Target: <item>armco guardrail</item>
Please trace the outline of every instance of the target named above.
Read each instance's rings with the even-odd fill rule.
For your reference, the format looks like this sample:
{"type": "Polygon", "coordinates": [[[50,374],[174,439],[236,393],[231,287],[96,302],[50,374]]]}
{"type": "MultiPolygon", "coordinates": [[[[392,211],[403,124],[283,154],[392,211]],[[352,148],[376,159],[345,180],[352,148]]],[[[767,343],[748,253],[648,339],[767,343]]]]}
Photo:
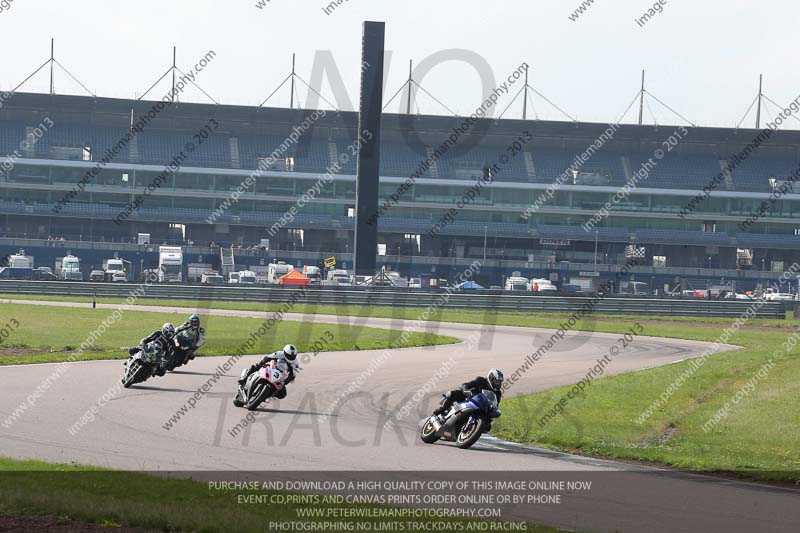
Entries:
{"type": "MultiPolygon", "coordinates": [[[[489,292],[457,292],[443,299],[444,291],[367,287],[310,287],[304,302],[313,305],[391,306],[396,307],[426,307],[438,302],[440,307],[452,309],[465,309],[496,311],[518,311],[569,314],[580,309],[591,298],[587,297],[541,296],[527,293],[489,292]]],[[[753,302],[742,300],[726,300],[718,301],[679,299],[635,298],[608,296],[598,301],[595,306],[595,313],[649,316],[687,316],[736,317],[744,314],[753,302]]],[[[149,287],[143,298],[200,301],[232,301],[274,303],[286,301],[290,287],[221,287],[196,285],[156,284],[149,287]]],[[[0,293],[7,294],[54,296],[108,297],[125,298],[137,285],[133,284],[15,281],[0,281],[0,293]]],[[[793,302],[767,302],[757,312],[757,318],[785,318],[787,310],[792,308],[793,302]]]]}

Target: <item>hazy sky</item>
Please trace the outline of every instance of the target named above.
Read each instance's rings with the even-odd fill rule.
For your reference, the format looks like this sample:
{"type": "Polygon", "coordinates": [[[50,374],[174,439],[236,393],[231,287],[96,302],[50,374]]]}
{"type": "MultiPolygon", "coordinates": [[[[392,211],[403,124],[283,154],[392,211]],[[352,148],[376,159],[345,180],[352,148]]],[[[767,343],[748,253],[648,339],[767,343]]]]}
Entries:
{"type": "MultiPolygon", "coordinates": [[[[178,65],[185,71],[210,49],[218,54],[209,67],[198,76],[198,84],[223,104],[258,105],[290,72],[291,52],[297,52],[297,73],[310,82],[315,57],[322,66],[320,51],[330,51],[341,73],[351,102],[357,104],[361,22],[368,19],[387,22],[386,49],[392,52],[385,98],[395,93],[407,78],[409,58],[418,63],[446,49],[464,49],[486,61],[498,83],[525,61],[531,66],[531,85],[580,121],[616,121],[638,91],[641,69],[647,69],[647,89],[697,125],[734,127],[757,93],[758,73],[765,74],[765,94],[783,105],[799,97],[800,85],[795,27],[800,5],[788,0],[667,0],[662,12],[640,27],[636,22],[653,3],[641,0],[597,0],[574,22],[569,17],[582,0],[541,1],[503,0],[348,0],[326,15],[323,0],[267,0],[262,10],[256,7],[257,0],[136,0],[14,0],[0,14],[0,87],[8,91],[48,58],[50,37],[56,38],[56,58],[99,96],[129,98],[146,90],[170,65],[173,44],[178,47],[178,65]]],[[[435,66],[420,84],[458,114],[470,114],[482,101],[480,78],[473,65],[451,60],[435,66]]],[[[56,72],[56,92],[79,94],[83,91],[62,73],[56,72]]],[[[541,119],[559,119],[561,115],[536,96],[533,101],[541,119]]],[[[448,114],[424,94],[417,100],[420,113],[448,114]]],[[[20,90],[47,92],[48,76],[43,72],[20,90]]],[[[651,106],[659,123],[680,123],[654,101],[651,106]]],[[[320,90],[325,97],[342,105],[341,94],[324,81],[320,90]]],[[[276,106],[289,105],[288,87],[270,102],[276,106]]],[[[188,90],[182,100],[207,101],[198,91],[188,90]]],[[[499,110],[505,108],[521,84],[500,99],[499,110]]],[[[505,117],[522,117],[521,98],[505,117]]],[[[301,103],[308,101],[305,88],[299,89],[301,103]]],[[[744,124],[752,127],[756,116],[752,113],[744,124]]],[[[626,121],[636,120],[636,109],[632,109],[626,121]]],[[[777,112],[768,105],[765,119],[777,112]]],[[[795,130],[800,124],[789,120],[787,126],[795,130]]],[[[388,111],[398,111],[397,100],[388,111]]]]}

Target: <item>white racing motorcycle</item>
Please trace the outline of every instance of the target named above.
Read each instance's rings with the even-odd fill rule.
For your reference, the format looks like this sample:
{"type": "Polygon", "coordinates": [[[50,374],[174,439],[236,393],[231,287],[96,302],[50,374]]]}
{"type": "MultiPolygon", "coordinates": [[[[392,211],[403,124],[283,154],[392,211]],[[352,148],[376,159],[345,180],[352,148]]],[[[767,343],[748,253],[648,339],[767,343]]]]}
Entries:
{"type": "MultiPolygon", "coordinates": [[[[270,361],[269,365],[251,374],[244,383],[243,385],[238,385],[237,393],[233,400],[233,404],[237,407],[244,407],[249,410],[254,410],[262,403],[276,394],[285,387],[289,374],[288,364],[284,359],[270,361]]],[[[243,369],[242,377],[246,377],[247,369],[243,369]]]]}

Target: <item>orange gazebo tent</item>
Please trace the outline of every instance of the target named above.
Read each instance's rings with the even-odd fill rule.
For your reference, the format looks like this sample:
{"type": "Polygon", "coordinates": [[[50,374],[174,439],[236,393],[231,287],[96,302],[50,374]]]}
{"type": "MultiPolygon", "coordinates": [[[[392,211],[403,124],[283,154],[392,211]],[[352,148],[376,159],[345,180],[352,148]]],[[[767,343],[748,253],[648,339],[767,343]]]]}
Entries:
{"type": "Polygon", "coordinates": [[[304,275],[298,270],[292,270],[287,274],[279,278],[279,283],[282,285],[292,285],[305,286],[310,285],[311,281],[309,278],[304,275]]]}

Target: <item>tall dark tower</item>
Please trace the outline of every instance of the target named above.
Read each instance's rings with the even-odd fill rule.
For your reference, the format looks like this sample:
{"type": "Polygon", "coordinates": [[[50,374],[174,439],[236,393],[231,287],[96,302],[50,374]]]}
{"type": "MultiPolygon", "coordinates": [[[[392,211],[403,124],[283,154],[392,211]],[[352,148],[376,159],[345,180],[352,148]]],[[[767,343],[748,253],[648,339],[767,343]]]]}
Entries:
{"type": "Polygon", "coordinates": [[[356,275],[370,276],[375,274],[376,268],[378,221],[373,219],[371,225],[367,222],[377,214],[378,204],[380,161],[380,148],[384,55],[385,22],[364,22],[362,41],[361,81],[358,136],[363,140],[358,156],[356,191],[356,209],[354,255],[354,270],[356,275]]]}

